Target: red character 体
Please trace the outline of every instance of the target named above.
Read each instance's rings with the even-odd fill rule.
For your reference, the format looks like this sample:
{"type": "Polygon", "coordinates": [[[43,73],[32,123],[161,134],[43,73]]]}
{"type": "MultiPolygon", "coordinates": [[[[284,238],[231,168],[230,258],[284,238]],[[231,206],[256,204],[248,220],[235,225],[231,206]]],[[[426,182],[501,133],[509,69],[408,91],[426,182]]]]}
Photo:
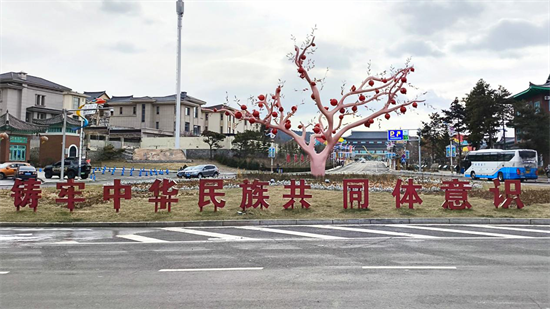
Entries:
{"type": "Polygon", "coordinates": [[[409,209],[414,209],[413,205],[416,203],[418,204],[422,204],[422,200],[419,196],[417,191],[423,187],[420,185],[413,185],[413,179],[408,179],[408,184],[402,185],[402,180],[398,179],[396,186],[392,193],[396,200],[396,208],[400,208],[403,204],[408,203],[409,205],[409,209]],[[402,187],[405,191],[401,198],[401,189],[402,187]]]}
{"type": "Polygon", "coordinates": [[[471,208],[471,204],[467,201],[468,195],[467,197],[468,190],[472,190],[472,186],[469,186],[469,181],[460,181],[457,179],[453,179],[450,181],[443,181],[443,185],[441,187],[445,192],[445,201],[442,205],[443,208],[453,210],[462,210],[466,208],[471,208]]]}
{"type": "Polygon", "coordinates": [[[14,205],[19,212],[20,207],[24,207],[28,205],[30,209],[31,208],[36,212],[38,204],[38,201],[41,197],[40,182],[36,180],[31,178],[26,181],[19,179],[15,179],[15,182],[11,190],[13,192],[11,196],[14,198],[14,205]]]}
{"type": "Polygon", "coordinates": [[[176,184],[175,182],[167,179],[160,180],[156,179],[149,189],[149,192],[153,192],[154,197],[149,199],[149,202],[155,202],[155,212],[158,212],[158,209],[166,209],[169,213],[171,210],[172,203],[177,203],[179,198],[175,198],[178,192],[178,188],[173,188],[176,184]]]}
{"type": "Polygon", "coordinates": [[[108,201],[114,198],[114,209],[119,213],[120,205],[120,200],[122,199],[131,200],[131,185],[121,185],[120,179],[115,179],[113,186],[104,186],[103,200],[108,201]],[[111,190],[113,191],[111,194],[111,190]]]}
{"type": "Polygon", "coordinates": [[[225,193],[221,192],[217,192],[215,191],[223,189],[223,179],[213,179],[211,180],[201,179],[199,185],[199,200],[198,205],[202,213],[203,207],[211,203],[214,205],[214,211],[217,211],[217,208],[223,208],[225,205],[225,200],[218,200],[217,197],[225,196],[225,193]]]}
{"type": "Polygon", "coordinates": [[[353,203],[357,201],[357,208],[367,209],[369,205],[369,197],[368,190],[369,186],[368,183],[368,179],[343,179],[343,187],[344,201],[343,205],[344,209],[353,208],[353,203]]]}
{"type": "Polygon", "coordinates": [[[284,194],[282,198],[291,198],[287,203],[283,205],[284,209],[288,209],[289,208],[294,209],[295,198],[298,199],[299,197],[302,208],[308,209],[311,204],[304,199],[311,198],[313,196],[309,194],[305,194],[306,189],[311,189],[311,185],[306,185],[305,180],[300,180],[298,181],[294,180],[290,180],[290,185],[285,185],[284,188],[286,189],[290,189],[290,194],[284,194]],[[298,188],[298,193],[297,191],[298,188]]]}
{"type": "Polygon", "coordinates": [[[260,182],[259,180],[255,180],[251,183],[245,179],[243,183],[239,185],[242,189],[242,199],[240,207],[244,210],[251,207],[256,208],[260,206],[261,209],[270,207],[267,201],[270,197],[264,194],[268,191],[266,187],[270,184],[267,182],[260,182]]]}
{"type": "Polygon", "coordinates": [[[61,198],[56,199],[56,203],[67,203],[67,208],[72,212],[74,208],[75,202],[81,202],[85,201],[85,198],[77,198],[78,195],[82,195],[82,191],[75,190],[75,188],[83,190],[85,187],[85,183],[79,182],[74,182],[74,179],[70,179],[65,183],[57,183],[56,188],[61,190],[58,196],[61,198]]]}
{"type": "Polygon", "coordinates": [[[509,208],[510,204],[514,201],[518,209],[524,208],[524,205],[520,198],[521,190],[521,184],[520,180],[505,180],[505,195],[500,195],[500,182],[498,179],[494,179],[493,182],[496,187],[488,189],[493,193],[494,199],[494,204],[496,208],[500,207],[505,208],[509,208]]]}

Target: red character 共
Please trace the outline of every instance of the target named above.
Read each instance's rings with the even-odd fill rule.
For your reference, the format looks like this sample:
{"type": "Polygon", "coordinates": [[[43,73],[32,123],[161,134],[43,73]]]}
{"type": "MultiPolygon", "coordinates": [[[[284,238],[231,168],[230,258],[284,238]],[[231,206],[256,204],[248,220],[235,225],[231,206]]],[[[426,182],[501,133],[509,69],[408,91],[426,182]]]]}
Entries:
{"type": "Polygon", "coordinates": [[[422,204],[422,200],[419,196],[417,191],[423,187],[420,185],[413,185],[413,179],[408,179],[408,184],[402,185],[402,180],[398,179],[396,186],[392,193],[396,200],[396,208],[400,208],[403,204],[408,203],[409,205],[409,209],[414,209],[413,205],[416,203],[418,204],[422,204]],[[405,191],[401,198],[401,189],[402,187],[405,191]]]}
{"type": "Polygon", "coordinates": [[[31,208],[36,212],[38,204],[38,201],[41,197],[40,182],[35,179],[30,178],[26,181],[19,179],[15,179],[15,182],[11,190],[13,192],[11,196],[14,198],[14,205],[19,212],[20,207],[24,207],[28,205],[30,209],[31,208]]]}
{"type": "Polygon", "coordinates": [[[244,210],[251,207],[256,208],[260,206],[261,209],[270,207],[267,201],[270,197],[264,194],[268,191],[266,187],[270,184],[267,182],[261,182],[258,180],[254,180],[251,184],[248,180],[244,180],[244,182],[239,185],[242,189],[242,199],[240,207],[244,210]]]}
{"type": "Polygon", "coordinates": [[[453,179],[450,181],[443,181],[443,185],[441,187],[445,192],[445,201],[442,205],[443,208],[453,210],[462,210],[466,208],[471,208],[471,204],[467,201],[468,195],[467,197],[468,190],[472,190],[472,186],[469,186],[469,182],[465,181],[460,181],[457,179],[453,179]]]}
{"type": "Polygon", "coordinates": [[[171,210],[172,203],[177,203],[179,198],[175,198],[178,192],[178,188],[173,188],[176,184],[174,181],[167,179],[160,180],[156,179],[149,189],[149,192],[153,192],[154,197],[149,199],[149,202],[155,202],[155,212],[158,212],[159,209],[166,209],[169,213],[171,210]]]}
{"type": "Polygon", "coordinates": [[[221,192],[216,192],[216,190],[223,189],[223,179],[215,179],[211,180],[201,179],[199,183],[199,200],[198,205],[202,213],[203,207],[211,203],[214,205],[214,211],[217,211],[217,208],[223,208],[225,205],[225,200],[218,200],[217,197],[225,196],[225,193],[221,192]]]}
{"type": "Polygon", "coordinates": [[[353,208],[353,203],[357,201],[357,208],[367,209],[369,205],[369,199],[368,190],[369,186],[368,183],[368,179],[343,179],[343,187],[344,201],[343,205],[344,209],[353,208]]]}
{"type": "Polygon", "coordinates": [[[74,208],[75,202],[81,202],[85,201],[85,198],[77,198],[78,195],[82,195],[82,191],[75,190],[75,188],[83,190],[85,187],[85,183],[79,182],[74,182],[74,179],[68,179],[67,183],[57,183],[56,188],[61,190],[58,196],[61,198],[56,199],[56,203],[67,203],[67,208],[72,212],[74,208]]]}
{"type": "Polygon", "coordinates": [[[518,209],[524,208],[524,205],[520,198],[521,190],[521,184],[520,180],[505,180],[505,195],[500,195],[500,182],[498,179],[494,179],[493,182],[495,186],[494,188],[490,188],[489,191],[493,193],[494,198],[493,202],[496,208],[500,207],[507,209],[510,205],[514,201],[518,209]]]}
{"type": "Polygon", "coordinates": [[[294,209],[295,198],[298,199],[299,197],[302,208],[308,209],[310,207],[310,203],[305,200],[307,198],[312,198],[313,195],[305,194],[306,189],[311,189],[311,185],[306,185],[305,180],[300,180],[298,181],[294,180],[290,180],[290,185],[284,185],[284,189],[290,189],[290,194],[284,194],[282,198],[291,198],[287,203],[283,205],[284,209],[288,209],[289,208],[294,209]],[[298,188],[298,193],[297,191],[298,188]]]}
{"type": "Polygon", "coordinates": [[[120,205],[120,199],[125,199],[127,200],[131,199],[131,185],[120,185],[120,179],[115,179],[113,186],[104,186],[103,200],[108,201],[114,198],[114,209],[119,213],[120,205]],[[113,191],[111,194],[111,190],[113,191]]]}

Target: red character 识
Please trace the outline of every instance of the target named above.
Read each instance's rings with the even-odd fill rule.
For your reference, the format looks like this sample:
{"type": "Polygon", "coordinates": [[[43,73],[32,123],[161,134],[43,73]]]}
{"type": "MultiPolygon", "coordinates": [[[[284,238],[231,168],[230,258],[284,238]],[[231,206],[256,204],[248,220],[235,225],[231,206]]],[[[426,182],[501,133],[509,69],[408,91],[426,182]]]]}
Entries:
{"type": "Polygon", "coordinates": [[[217,211],[217,208],[223,208],[225,205],[225,200],[218,200],[217,197],[222,197],[226,194],[222,192],[217,192],[215,191],[223,189],[223,179],[213,179],[211,180],[201,179],[199,183],[199,200],[198,205],[202,213],[203,207],[211,203],[214,205],[214,211],[217,211]]]}
{"type": "Polygon", "coordinates": [[[312,195],[308,194],[305,194],[306,189],[311,189],[311,185],[306,185],[305,180],[300,180],[298,181],[294,180],[290,180],[290,185],[284,185],[284,189],[290,189],[290,194],[284,194],[282,198],[291,198],[288,202],[283,205],[284,209],[288,209],[289,208],[294,209],[295,198],[298,199],[299,197],[302,208],[308,209],[310,207],[310,203],[305,200],[307,198],[312,198],[312,195]]]}
{"type": "Polygon", "coordinates": [[[40,182],[32,178],[25,181],[16,178],[14,184],[11,190],[14,193],[10,196],[14,198],[14,205],[19,212],[20,207],[24,207],[28,205],[35,213],[38,205],[38,201],[41,197],[40,182]]]}
{"type": "Polygon", "coordinates": [[[343,179],[343,189],[344,201],[343,205],[344,209],[353,208],[353,203],[357,201],[357,208],[367,209],[369,205],[369,195],[368,190],[369,186],[368,183],[368,179],[343,179]]]}
{"type": "Polygon", "coordinates": [[[270,184],[267,182],[260,182],[259,180],[255,180],[251,183],[245,179],[242,184],[238,185],[242,188],[242,199],[240,207],[244,210],[251,207],[256,208],[260,206],[261,209],[270,207],[267,201],[270,197],[264,194],[268,191],[266,187],[270,184]]]}
{"type": "Polygon", "coordinates": [[[173,187],[177,184],[174,181],[167,179],[160,180],[156,179],[149,189],[149,192],[153,192],[154,197],[149,199],[149,202],[155,202],[155,212],[158,212],[158,209],[167,209],[168,212],[171,212],[172,203],[177,203],[179,198],[175,198],[178,192],[178,188],[173,187]]]}
{"type": "Polygon", "coordinates": [[[418,204],[422,204],[422,200],[419,196],[417,191],[423,187],[420,185],[413,185],[413,179],[408,179],[408,184],[402,185],[402,180],[398,179],[396,186],[392,193],[396,200],[396,208],[400,208],[402,204],[409,203],[409,209],[414,209],[413,205],[416,203],[418,204]],[[401,198],[401,189],[402,187],[405,191],[401,198]]]}
{"type": "Polygon", "coordinates": [[[114,209],[119,213],[120,205],[120,200],[122,199],[131,200],[131,185],[121,185],[120,179],[115,179],[113,186],[104,186],[103,200],[107,201],[113,199],[114,199],[114,209]],[[111,190],[113,191],[111,194],[111,190]]]}
{"type": "Polygon", "coordinates": [[[518,209],[524,208],[524,205],[520,198],[521,190],[521,184],[520,180],[505,180],[505,195],[500,195],[500,182],[498,179],[494,179],[493,182],[495,187],[488,190],[493,193],[494,198],[493,202],[496,208],[500,207],[508,209],[512,202],[516,202],[515,203],[518,209]]]}
{"type": "Polygon", "coordinates": [[[85,183],[81,182],[75,182],[74,179],[68,179],[66,183],[57,183],[56,188],[61,190],[58,196],[61,198],[56,199],[56,203],[67,203],[67,208],[72,212],[74,208],[75,202],[84,202],[86,198],[77,198],[76,196],[80,195],[84,192],[75,190],[75,188],[83,190],[85,187],[85,183]]]}
{"type": "Polygon", "coordinates": [[[453,179],[450,181],[443,181],[443,185],[441,187],[445,192],[445,201],[442,205],[443,208],[453,210],[462,210],[466,208],[471,208],[471,204],[467,200],[468,196],[467,195],[468,191],[472,189],[472,186],[470,186],[468,181],[460,181],[457,179],[453,179]]]}

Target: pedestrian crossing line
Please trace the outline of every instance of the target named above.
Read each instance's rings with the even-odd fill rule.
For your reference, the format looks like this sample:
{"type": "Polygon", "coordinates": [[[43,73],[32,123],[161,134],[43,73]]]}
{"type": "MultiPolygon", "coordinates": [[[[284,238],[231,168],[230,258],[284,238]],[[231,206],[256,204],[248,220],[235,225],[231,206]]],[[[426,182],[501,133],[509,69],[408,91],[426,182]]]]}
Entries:
{"type": "Polygon", "coordinates": [[[260,227],[250,226],[243,226],[241,227],[235,227],[238,228],[243,229],[260,231],[267,232],[284,234],[291,235],[306,237],[320,239],[332,240],[341,239],[347,239],[349,238],[327,235],[310,233],[287,230],[260,227]]]}
{"type": "Polygon", "coordinates": [[[430,227],[413,225],[407,225],[397,224],[389,226],[396,227],[407,228],[427,230],[435,231],[439,231],[453,233],[468,234],[475,235],[490,236],[504,238],[519,238],[523,239],[528,238],[532,238],[534,237],[524,236],[504,234],[493,233],[474,231],[469,231],[453,229],[445,228],[430,227]]]}
{"type": "Polygon", "coordinates": [[[226,234],[206,231],[200,230],[194,230],[185,228],[173,227],[170,227],[166,228],[160,228],[163,230],[190,234],[210,237],[212,238],[216,238],[222,240],[254,240],[254,238],[245,237],[241,236],[226,234]]]}
{"type": "Polygon", "coordinates": [[[417,234],[405,233],[389,231],[378,230],[359,228],[344,227],[340,226],[320,225],[312,225],[312,227],[318,228],[338,230],[356,232],[367,233],[380,234],[392,236],[396,236],[416,238],[427,238],[431,239],[438,238],[440,237],[434,236],[417,234]]]}
{"type": "Polygon", "coordinates": [[[540,230],[528,229],[513,227],[496,226],[486,225],[467,225],[465,226],[476,227],[492,229],[497,229],[513,231],[530,232],[539,233],[543,233],[550,234],[550,230],[540,230]]]}
{"type": "Polygon", "coordinates": [[[11,272],[9,271],[0,271],[0,275],[10,274],[9,273],[11,272]]]}
{"type": "Polygon", "coordinates": [[[165,243],[169,241],[167,241],[158,239],[139,235],[131,234],[127,234],[129,235],[117,235],[117,237],[136,241],[142,243],[165,243]]]}

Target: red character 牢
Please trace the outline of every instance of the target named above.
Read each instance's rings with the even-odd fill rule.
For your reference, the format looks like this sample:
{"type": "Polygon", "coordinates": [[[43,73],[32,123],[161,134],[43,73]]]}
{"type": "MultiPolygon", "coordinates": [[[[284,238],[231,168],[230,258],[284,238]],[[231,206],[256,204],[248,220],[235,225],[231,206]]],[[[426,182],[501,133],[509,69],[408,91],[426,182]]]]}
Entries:
{"type": "Polygon", "coordinates": [[[357,208],[367,209],[369,205],[369,199],[368,190],[369,186],[368,183],[368,179],[343,179],[343,187],[344,201],[343,205],[344,209],[353,208],[353,203],[357,201],[357,208]]]}
{"type": "Polygon", "coordinates": [[[499,187],[501,182],[497,179],[494,179],[493,182],[495,186],[494,188],[490,188],[489,191],[493,193],[494,198],[493,202],[496,208],[500,207],[508,209],[510,205],[514,201],[518,209],[524,208],[524,205],[520,198],[521,190],[521,184],[520,180],[505,180],[505,195],[501,195],[499,187]]]}
{"type": "Polygon", "coordinates": [[[413,205],[416,203],[418,204],[422,204],[422,200],[419,196],[417,191],[423,187],[420,185],[413,185],[413,179],[408,179],[408,184],[402,185],[402,180],[398,179],[396,186],[392,193],[396,200],[396,208],[400,208],[402,204],[409,203],[409,209],[414,209],[413,205]],[[401,198],[401,188],[406,190],[401,198]]]}
{"type": "Polygon", "coordinates": [[[472,190],[472,186],[469,186],[469,182],[465,181],[460,181],[457,179],[453,179],[450,181],[443,181],[443,185],[441,187],[445,192],[445,201],[442,205],[443,208],[453,210],[462,210],[466,208],[471,208],[471,204],[467,201],[468,195],[467,197],[468,190],[472,190]]]}
{"type": "Polygon", "coordinates": [[[251,207],[256,208],[260,206],[261,209],[270,207],[267,201],[270,197],[264,194],[268,191],[266,187],[270,184],[267,182],[260,182],[259,180],[255,180],[251,183],[245,179],[243,183],[239,185],[242,189],[242,199],[240,207],[244,210],[251,207]]]}
{"type": "Polygon", "coordinates": [[[179,198],[175,198],[178,192],[178,188],[173,188],[176,184],[174,181],[167,179],[160,180],[156,179],[149,189],[149,192],[153,192],[154,197],[149,199],[149,202],[155,202],[155,212],[158,212],[158,209],[166,209],[169,213],[171,210],[172,203],[177,203],[179,198]]]}
{"type": "Polygon", "coordinates": [[[223,208],[225,205],[225,200],[218,200],[217,197],[225,196],[225,193],[221,192],[216,192],[216,190],[223,189],[223,179],[213,179],[211,180],[201,179],[199,183],[199,200],[198,205],[202,213],[203,207],[211,203],[214,205],[214,211],[217,211],[217,208],[223,208]]]}
{"type": "Polygon", "coordinates": [[[74,208],[75,202],[81,202],[85,201],[85,198],[77,198],[78,195],[82,195],[82,191],[75,190],[75,188],[83,190],[85,187],[85,183],[81,182],[74,182],[74,179],[68,179],[67,183],[57,183],[56,188],[61,190],[58,196],[61,198],[56,199],[56,203],[67,203],[67,208],[72,212],[74,208]]]}
{"type": "Polygon", "coordinates": [[[290,185],[285,185],[284,188],[286,189],[290,189],[290,194],[284,194],[282,198],[291,198],[288,202],[283,205],[284,209],[288,209],[289,208],[294,209],[295,198],[298,199],[299,197],[302,208],[308,209],[310,207],[310,203],[305,200],[307,198],[312,198],[313,195],[305,194],[305,189],[311,189],[311,185],[306,185],[305,180],[300,180],[298,181],[294,180],[290,180],[290,185]],[[297,191],[298,188],[298,193],[297,191]]]}
{"type": "Polygon", "coordinates": [[[24,207],[28,205],[30,209],[31,208],[36,212],[38,204],[38,201],[41,197],[40,182],[35,179],[30,178],[26,181],[19,179],[15,179],[15,182],[11,190],[13,192],[11,196],[14,198],[14,205],[19,212],[20,207],[24,207]]]}
{"type": "Polygon", "coordinates": [[[114,209],[119,213],[120,205],[120,200],[122,199],[131,200],[131,185],[121,185],[120,179],[115,179],[113,186],[104,186],[103,200],[107,201],[113,199],[114,199],[114,209]],[[111,190],[113,191],[111,194],[111,190]]]}

